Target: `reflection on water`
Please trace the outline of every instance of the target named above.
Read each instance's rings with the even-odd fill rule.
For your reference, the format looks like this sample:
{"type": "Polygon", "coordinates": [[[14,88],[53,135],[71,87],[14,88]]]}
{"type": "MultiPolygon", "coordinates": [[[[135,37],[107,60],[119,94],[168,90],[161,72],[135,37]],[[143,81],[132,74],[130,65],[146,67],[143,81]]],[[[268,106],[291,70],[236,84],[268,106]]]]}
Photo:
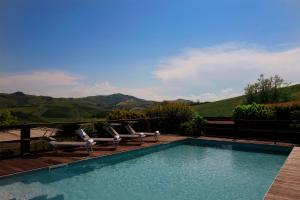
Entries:
{"type": "Polygon", "coordinates": [[[63,195],[59,195],[52,197],[48,197],[48,195],[40,195],[42,196],[38,196],[30,199],[31,200],[64,200],[64,196],[63,195]]]}

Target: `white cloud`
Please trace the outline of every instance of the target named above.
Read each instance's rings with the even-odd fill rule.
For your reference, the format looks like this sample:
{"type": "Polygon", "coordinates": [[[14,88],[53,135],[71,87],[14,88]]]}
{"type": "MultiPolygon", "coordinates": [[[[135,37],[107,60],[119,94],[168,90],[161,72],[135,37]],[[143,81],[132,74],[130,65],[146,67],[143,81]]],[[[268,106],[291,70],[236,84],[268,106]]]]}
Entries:
{"type": "Polygon", "coordinates": [[[8,74],[0,75],[0,84],[3,88],[8,86],[13,87],[14,85],[18,87],[22,84],[29,85],[39,85],[39,83],[41,83],[45,85],[73,85],[75,84],[77,80],[81,79],[81,77],[72,75],[62,71],[34,71],[32,72],[20,74],[8,74]]]}
{"type": "Polygon", "coordinates": [[[81,76],[63,71],[37,71],[15,74],[4,74],[0,75],[0,92],[10,93],[17,91],[22,91],[29,94],[53,96],[54,97],[81,97],[95,95],[105,95],[115,93],[123,93],[150,100],[158,100],[182,98],[191,100],[212,101],[237,96],[243,94],[243,89],[250,81],[255,81],[259,74],[263,73],[267,76],[278,74],[283,77],[287,82],[300,83],[300,47],[291,49],[273,52],[265,49],[257,45],[244,45],[232,43],[207,48],[195,49],[185,49],[182,54],[167,59],[161,62],[157,69],[153,73],[157,80],[153,82],[151,86],[141,86],[140,82],[135,83],[136,87],[127,87],[126,84],[119,86],[106,80],[98,80],[95,82],[91,82],[90,78],[81,76]]]}
{"type": "Polygon", "coordinates": [[[62,71],[35,71],[31,72],[15,74],[0,74],[0,92],[4,92],[8,93],[10,92],[21,91],[26,92],[32,94],[47,94],[48,90],[57,89],[58,93],[62,88],[66,88],[75,86],[82,77],[73,75],[62,71]]]}
{"type": "Polygon", "coordinates": [[[177,99],[179,98],[183,99],[187,99],[195,101],[205,102],[208,101],[215,101],[223,99],[225,99],[242,95],[242,92],[239,92],[235,91],[231,88],[225,88],[220,91],[212,92],[200,93],[202,94],[194,95],[195,94],[184,96],[178,96],[175,98],[173,99],[177,99]]]}
{"type": "Polygon", "coordinates": [[[261,72],[268,76],[278,74],[289,81],[296,82],[300,82],[300,47],[286,50],[276,51],[269,51],[257,45],[250,45],[232,43],[209,47],[211,48],[191,49],[184,50],[182,54],[164,60],[153,73],[156,78],[166,83],[178,84],[187,83],[195,83],[196,80],[198,85],[203,84],[213,85],[214,84],[226,85],[227,82],[238,84],[251,80],[255,80],[261,72]]]}
{"type": "Polygon", "coordinates": [[[154,100],[161,100],[164,98],[159,88],[157,87],[137,88],[119,87],[111,85],[110,83],[106,81],[98,83],[90,83],[86,82],[86,78],[62,71],[35,71],[19,74],[4,74],[0,75],[0,92],[9,93],[13,92],[20,91],[30,94],[40,95],[44,95],[56,97],[82,97],[94,95],[106,95],[116,93],[122,93],[136,96],[137,97],[154,100]]]}

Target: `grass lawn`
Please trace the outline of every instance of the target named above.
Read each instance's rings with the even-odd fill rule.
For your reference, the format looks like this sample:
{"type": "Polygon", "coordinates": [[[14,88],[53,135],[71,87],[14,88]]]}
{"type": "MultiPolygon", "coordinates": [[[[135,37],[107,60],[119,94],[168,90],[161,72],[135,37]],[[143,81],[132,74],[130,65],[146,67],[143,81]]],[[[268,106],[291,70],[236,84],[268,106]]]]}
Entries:
{"type": "MultiPolygon", "coordinates": [[[[243,103],[245,99],[245,96],[240,96],[232,98],[203,104],[193,106],[193,109],[203,116],[206,117],[228,117],[232,116],[232,112],[235,106],[239,105],[243,103]]],[[[292,92],[292,97],[293,97],[291,101],[282,103],[276,103],[279,104],[287,105],[296,103],[299,104],[300,102],[300,84],[296,84],[298,85],[289,86],[292,92]]]]}

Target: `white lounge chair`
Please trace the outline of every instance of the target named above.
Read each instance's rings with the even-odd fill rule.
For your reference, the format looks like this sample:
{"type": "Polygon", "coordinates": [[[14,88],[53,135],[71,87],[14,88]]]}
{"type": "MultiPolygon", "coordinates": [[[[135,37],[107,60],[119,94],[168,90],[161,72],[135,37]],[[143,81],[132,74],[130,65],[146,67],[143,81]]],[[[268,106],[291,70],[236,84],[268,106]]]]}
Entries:
{"type": "Polygon", "coordinates": [[[139,140],[142,145],[143,142],[143,138],[146,136],[142,133],[136,134],[137,135],[127,134],[120,134],[111,126],[109,126],[105,128],[109,133],[113,135],[117,135],[121,137],[122,138],[136,139],[140,139],[139,140]]]}
{"type": "Polygon", "coordinates": [[[76,132],[84,141],[88,141],[89,139],[93,139],[93,141],[98,142],[112,142],[115,147],[117,147],[120,141],[121,141],[121,137],[118,135],[113,135],[113,138],[90,138],[88,134],[82,129],[78,129],[76,132]]]}
{"type": "Polygon", "coordinates": [[[130,124],[127,124],[125,127],[127,130],[131,135],[136,135],[142,133],[146,136],[153,136],[156,142],[157,141],[158,141],[160,133],[159,131],[156,131],[152,133],[142,132],[136,132],[132,127],[130,124]]]}
{"type": "Polygon", "coordinates": [[[69,146],[78,147],[85,147],[87,149],[88,153],[91,151],[93,151],[92,146],[96,144],[93,139],[89,139],[89,140],[83,142],[75,141],[56,141],[56,139],[52,137],[47,137],[49,140],[49,144],[55,148],[53,149],[57,150],[58,147],[71,147],[69,146]]]}

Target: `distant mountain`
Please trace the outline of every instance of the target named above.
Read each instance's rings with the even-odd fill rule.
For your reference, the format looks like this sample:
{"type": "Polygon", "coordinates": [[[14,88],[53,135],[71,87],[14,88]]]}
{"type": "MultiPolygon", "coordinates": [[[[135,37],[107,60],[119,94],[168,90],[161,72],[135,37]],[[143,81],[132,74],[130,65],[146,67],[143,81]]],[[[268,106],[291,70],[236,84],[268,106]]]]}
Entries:
{"type": "Polygon", "coordinates": [[[153,105],[159,102],[140,99],[129,95],[119,94],[90,96],[81,98],[56,98],[44,96],[27,95],[21,92],[14,92],[16,93],[8,94],[0,93],[0,111],[5,110],[9,110],[23,122],[40,122],[76,120],[91,118],[104,118],[107,112],[113,109],[139,110],[153,105]]]}
{"type": "Polygon", "coordinates": [[[82,98],[78,98],[77,100],[82,102],[91,103],[94,105],[108,109],[135,109],[144,108],[152,105],[157,102],[155,102],[137,98],[133,96],[121,94],[122,93],[115,93],[117,94],[107,95],[103,95],[91,96],[82,98]]]}

